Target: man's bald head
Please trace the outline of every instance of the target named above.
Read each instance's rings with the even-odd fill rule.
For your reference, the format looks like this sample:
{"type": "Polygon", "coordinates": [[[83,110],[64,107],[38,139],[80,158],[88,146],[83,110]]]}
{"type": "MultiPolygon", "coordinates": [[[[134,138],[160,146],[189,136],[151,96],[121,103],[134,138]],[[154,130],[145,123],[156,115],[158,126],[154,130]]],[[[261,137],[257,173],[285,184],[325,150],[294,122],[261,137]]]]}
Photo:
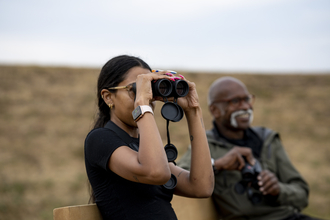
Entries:
{"type": "Polygon", "coordinates": [[[239,87],[240,87],[246,90],[247,92],[247,89],[243,82],[233,77],[232,77],[226,76],[228,77],[222,77],[213,82],[211,86],[210,87],[208,97],[208,103],[209,107],[214,101],[221,99],[228,96],[234,90],[239,87]]]}

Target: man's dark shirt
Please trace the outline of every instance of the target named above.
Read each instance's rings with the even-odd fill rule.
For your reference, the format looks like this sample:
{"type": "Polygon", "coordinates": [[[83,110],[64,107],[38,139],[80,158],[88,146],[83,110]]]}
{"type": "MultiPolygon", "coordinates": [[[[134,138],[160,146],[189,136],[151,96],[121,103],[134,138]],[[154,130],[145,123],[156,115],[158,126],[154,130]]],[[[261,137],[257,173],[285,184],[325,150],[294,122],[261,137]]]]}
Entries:
{"type": "Polygon", "coordinates": [[[260,158],[261,149],[263,144],[263,142],[255,132],[250,128],[249,128],[244,131],[244,135],[243,139],[230,139],[226,137],[222,134],[219,131],[216,125],[215,121],[213,121],[213,132],[215,135],[220,137],[235,145],[243,147],[247,147],[251,148],[252,151],[255,158],[260,158]]]}

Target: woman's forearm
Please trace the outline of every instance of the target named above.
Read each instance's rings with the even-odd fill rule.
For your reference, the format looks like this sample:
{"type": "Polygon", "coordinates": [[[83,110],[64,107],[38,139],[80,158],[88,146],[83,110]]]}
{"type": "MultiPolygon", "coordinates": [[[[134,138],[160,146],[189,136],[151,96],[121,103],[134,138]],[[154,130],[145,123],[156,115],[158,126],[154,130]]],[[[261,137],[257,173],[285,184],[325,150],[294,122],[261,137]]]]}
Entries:
{"type": "Polygon", "coordinates": [[[166,155],[160,134],[154,118],[152,114],[146,113],[137,123],[139,129],[140,139],[140,144],[138,154],[138,161],[140,164],[143,171],[152,178],[165,178],[170,177],[170,171],[166,155]]]}
{"type": "Polygon", "coordinates": [[[191,157],[190,182],[192,184],[197,188],[201,188],[208,189],[213,191],[214,181],[214,176],[211,161],[210,153],[207,140],[203,121],[202,112],[201,108],[199,107],[194,109],[186,112],[186,116],[187,120],[191,143],[191,157]]]}

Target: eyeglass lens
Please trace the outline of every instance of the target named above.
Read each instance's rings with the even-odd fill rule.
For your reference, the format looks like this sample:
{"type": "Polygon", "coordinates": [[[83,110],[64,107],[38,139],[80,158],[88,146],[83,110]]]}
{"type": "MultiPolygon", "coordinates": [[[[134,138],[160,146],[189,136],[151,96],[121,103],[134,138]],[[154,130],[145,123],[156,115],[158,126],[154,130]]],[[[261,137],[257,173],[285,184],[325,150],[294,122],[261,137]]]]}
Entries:
{"type": "Polygon", "coordinates": [[[229,104],[234,105],[238,105],[242,103],[243,102],[248,104],[252,104],[253,102],[253,96],[251,95],[243,98],[236,98],[229,100],[229,104]]]}
{"type": "Polygon", "coordinates": [[[136,94],[136,84],[134,83],[130,85],[127,87],[127,89],[130,99],[131,97],[134,101],[136,94]]]}

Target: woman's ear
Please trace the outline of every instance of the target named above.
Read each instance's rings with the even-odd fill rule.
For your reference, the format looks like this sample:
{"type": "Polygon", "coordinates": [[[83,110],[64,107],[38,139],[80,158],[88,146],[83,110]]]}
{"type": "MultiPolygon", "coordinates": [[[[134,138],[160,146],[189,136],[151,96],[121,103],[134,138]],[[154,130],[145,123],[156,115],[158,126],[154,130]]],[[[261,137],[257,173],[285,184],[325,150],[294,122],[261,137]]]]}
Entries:
{"type": "Polygon", "coordinates": [[[101,96],[106,104],[109,105],[109,104],[113,104],[112,101],[111,96],[112,98],[112,93],[108,90],[107,89],[103,89],[101,92],[101,96]]]}

